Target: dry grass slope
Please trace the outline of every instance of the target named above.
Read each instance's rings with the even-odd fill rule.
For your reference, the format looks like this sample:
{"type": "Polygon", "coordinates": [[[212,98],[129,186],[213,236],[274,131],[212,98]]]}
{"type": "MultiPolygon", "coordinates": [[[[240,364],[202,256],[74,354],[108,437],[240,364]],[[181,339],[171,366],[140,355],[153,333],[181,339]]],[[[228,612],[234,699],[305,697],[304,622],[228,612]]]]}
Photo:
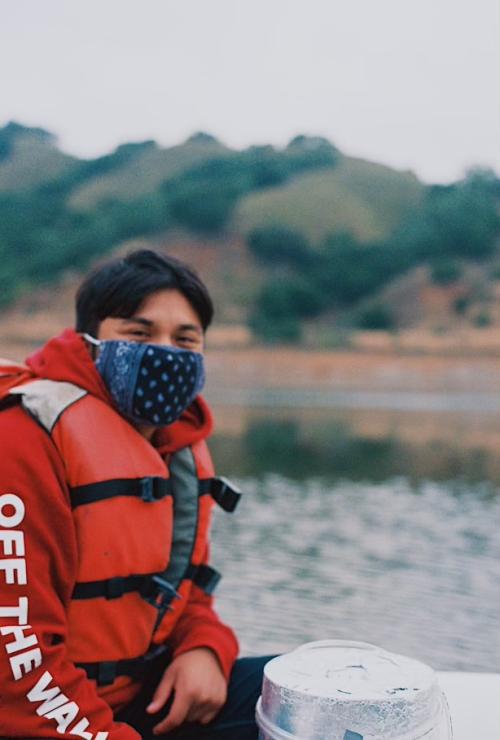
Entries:
{"type": "Polygon", "coordinates": [[[63,153],[49,142],[41,141],[39,137],[30,133],[26,133],[16,137],[13,147],[13,152],[8,158],[0,162],[0,192],[20,191],[34,187],[55,179],[64,174],[73,164],[76,160],[72,157],[63,153]]]}
{"type": "Polygon", "coordinates": [[[423,186],[412,173],[400,172],[381,165],[345,156],[334,170],[303,174],[281,187],[250,194],[240,202],[234,220],[235,228],[245,234],[256,226],[280,224],[302,231],[314,241],[320,240],[327,234],[340,231],[349,231],[364,241],[375,240],[387,236],[390,232],[410,210],[418,205],[423,193],[423,186]]]}
{"type": "Polygon", "coordinates": [[[119,201],[128,201],[154,193],[162,182],[205,160],[225,153],[229,150],[217,141],[191,141],[167,149],[153,148],[147,149],[117,170],[88,180],[73,192],[70,201],[71,206],[79,210],[91,209],[100,201],[106,199],[115,199],[119,201]]]}

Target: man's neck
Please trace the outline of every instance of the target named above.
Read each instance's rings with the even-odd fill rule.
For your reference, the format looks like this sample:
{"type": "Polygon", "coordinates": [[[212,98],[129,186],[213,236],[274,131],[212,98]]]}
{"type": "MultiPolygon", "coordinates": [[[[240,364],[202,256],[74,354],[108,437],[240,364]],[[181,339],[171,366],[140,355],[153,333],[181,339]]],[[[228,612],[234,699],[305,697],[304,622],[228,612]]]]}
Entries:
{"type": "Polygon", "coordinates": [[[151,442],[156,429],[154,426],[148,425],[135,425],[138,432],[150,442],[151,442]]]}

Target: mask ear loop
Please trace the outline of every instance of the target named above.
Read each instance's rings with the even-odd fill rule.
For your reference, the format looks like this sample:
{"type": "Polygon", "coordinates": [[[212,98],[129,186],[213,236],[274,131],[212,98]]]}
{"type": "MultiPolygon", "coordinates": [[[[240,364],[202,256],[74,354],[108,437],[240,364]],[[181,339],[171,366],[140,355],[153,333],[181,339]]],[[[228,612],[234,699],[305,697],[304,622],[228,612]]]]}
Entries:
{"type": "Polygon", "coordinates": [[[95,346],[100,346],[102,340],[99,340],[93,337],[87,333],[83,332],[81,336],[90,343],[95,346]]]}
{"type": "Polygon", "coordinates": [[[93,337],[89,334],[84,331],[81,335],[89,346],[88,348],[90,352],[92,359],[95,360],[97,355],[97,348],[100,347],[102,340],[99,340],[93,337]]]}

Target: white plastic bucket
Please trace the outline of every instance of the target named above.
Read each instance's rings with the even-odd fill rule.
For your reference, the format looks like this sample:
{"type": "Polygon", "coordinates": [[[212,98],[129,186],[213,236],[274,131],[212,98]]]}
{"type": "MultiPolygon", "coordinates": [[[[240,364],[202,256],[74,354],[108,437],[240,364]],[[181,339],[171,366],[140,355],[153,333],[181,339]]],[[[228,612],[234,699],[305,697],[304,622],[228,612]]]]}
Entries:
{"type": "Polygon", "coordinates": [[[262,693],[256,708],[256,718],[262,740],[451,740],[452,736],[450,715],[445,697],[437,682],[436,674],[425,664],[400,655],[390,653],[367,643],[331,640],[307,644],[287,654],[274,659],[265,666],[262,693]]]}

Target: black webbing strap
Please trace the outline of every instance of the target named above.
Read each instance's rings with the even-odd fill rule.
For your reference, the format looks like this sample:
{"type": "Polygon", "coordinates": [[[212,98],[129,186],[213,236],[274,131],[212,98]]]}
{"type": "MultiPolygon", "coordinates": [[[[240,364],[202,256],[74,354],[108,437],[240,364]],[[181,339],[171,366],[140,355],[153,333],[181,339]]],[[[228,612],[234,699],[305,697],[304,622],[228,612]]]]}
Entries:
{"type": "Polygon", "coordinates": [[[13,406],[21,404],[22,400],[22,394],[7,394],[0,402],[0,412],[13,406]]]}
{"type": "Polygon", "coordinates": [[[199,485],[200,491],[200,495],[210,494],[212,497],[224,511],[232,513],[236,509],[242,494],[240,490],[226,478],[222,477],[215,477],[215,478],[200,480],[199,485]]]}
{"type": "Polygon", "coordinates": [[[184,578],[192,580],[192,582],[207,594],[212,594],[220,581],[222,577],[220,573],[213,568],[207,565],[198,565],[190,564],[184,578]]]}
{"type": "Polygon", "coordinates": [[[81,582],[76,584],[71,598],[80,600],[103,597],[109,600],[120,597],[127,593],[138,592],[147,601],[160,610],[165,610],[174,598],[180,597],[172,585],[158,574],[147,574],[145,575],[136,575],[125,577],[118,577],[92,582],[81,582]]]}
{"type": "Polygon", "coordinates": [[[146,502],[154,502],[172,494],[172,484],[170,479],[158,477],[146,477],[135,479],[115,479],[74,487],[70,491],[71,504],[73,508],[82,505],[120,496],[135,496],[146,502]]]}
{"type": "Polygon", "coordinates": [[[73,599],[87,599],[103,597],[109,600],[121,597],[126,593],[137,591],[141,590],[152,576],[138,575],[126,577],[116,577],[98,581],[77,583],[74,588],[72,596],[73,599]]]}
{"type": "MultiPolygon", "coordinates": [[[[159,657],[167,653],[169,649],[164,645],[156,647],[143,656],[135,658],[116,661],[88,662],[79,662],[75,663],[76,666],[85,670],[89,679],[96,681],[99,686],[109,685],[113,683],[116,677],[125,675],[130,677],[137,681],[141,681],[149,671],[153,662],[159,657]]],[[[165,655],[164,659],[166,664],[169,656],[165,655]]]]}

